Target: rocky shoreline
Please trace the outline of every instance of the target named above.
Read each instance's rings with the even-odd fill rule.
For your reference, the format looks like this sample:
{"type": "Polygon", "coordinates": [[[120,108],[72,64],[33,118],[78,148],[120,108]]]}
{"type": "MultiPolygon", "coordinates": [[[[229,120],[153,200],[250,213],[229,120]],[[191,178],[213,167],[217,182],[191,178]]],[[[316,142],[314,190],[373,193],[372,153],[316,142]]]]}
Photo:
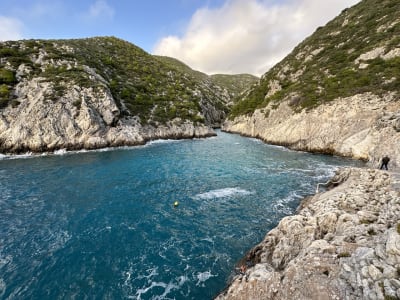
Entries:
{"type": "MultiPolygon", "coordinates": [[[[204,138],[216,136],[216,134],[212,129],[208,130],[199,130],[195,129],[192,131],[186,132],[166,131],[161,134],[152,132],[151,134],[147,133],[137,135],[132,138],[121,137],[114,140],[107,139],[107,136],[95,137],[89,139],[85,141],[79,141],[60,143],[56,145],[52,146],[40,144],[41,145],[28,145],[22,144],[17,147],[0,147],[0,154],[7,155],[18,155],[28,153],[41,154],[46,153],[50,153],[58,151],[70,151],[93,150],[108,148],[124,147],[145,145],[147,143],[154,140],[178,140],[185,139],[204,138]]],[[[116,129],[120,131],[125,129],[116,129]]]]}
{"type": "Polygon", "coordinates": [[[31,143],[27,140],[13,146],[9,145],[0,144],[0,154],[7,155],[15,155],[29,153],[41,154],[46,153],[50,153],[62,150],[63,151],[97,150],[97,149],[112,148],[128,146],[136,146],[143,145],[154,140],[165,140],[170,139],[175,140],[212,137],[217,135],[213,129],[206,126],[194,126],[190,124],[186,124],[187,126],[174,127],[162,126],[156,128],[150,126],[145,128],[123,127],[109,128],[107,132],[97,136],[76,139],[74,140],[65,140],[59,139],[56,144],[31,143]]]}
{"type": "Polygon", "coordinates": [[[372,93],[365,93],[343,98],[339,98],[333,101],[309,110],[304,110],[296,113],[290,105],[290,101],[282,101],[279,105],[269,104],[266,108],[257,110],[251,115],[240,116],[232,120],[226,120],[222,127],[222,130],[260,139],[267,143],[285,146],[295,150],[332,154],[368,161],[371,167],[377,167],[381,158],[387,154],[391,159],[391,165],[396,167],[400,166],[400,118],[400,103],[397,95],[393,94],[378,96],[372,93]]]}
{"type": "Polygon", "coordinates": [[[280,221],[277,227],[270,231],[261,243],[254,247],[241,262],[246,267],[241,274],[235,276],[226,290],[215,299],[375,299],[400,299],[400,173],[372,169],[346,168],[338,170],[332,181],[342,183],[322,193],[318,193],[303,200],[296,215],[286,217],[280,221]]]}
{"type": "MultiPolygon", "coordinates": [[[[215,136],[214,130],[207,125],[177,118],[169,121],[164,124],[142,124],[138,118],[129,116],[122,116],[111,94],[105,89],[100,92],[94,93],[93,89],[82,89],[77,87],[68,91],[68,96],[53,103],[48,103],[43,100],[43,94],[49,89],[45,83],[38,83],[36,94],[29,89],[18,92],[23,95],[27,95],[17,108],[9,107],[5,108],[0,114],[0,153],[7,154],[19,154],[29,152],[39,153],[50,152],[63,149],[68,150],[89,150],[110,147],[142,145],[149,141],[157,139],[184,139],[215,136]],[[79,99],[81,96],[84,100],[78,106],[74,105],[70,99],[79,99]]],[[[18,88],[22,89],[26,86],[21,84],[18,88]]]]}

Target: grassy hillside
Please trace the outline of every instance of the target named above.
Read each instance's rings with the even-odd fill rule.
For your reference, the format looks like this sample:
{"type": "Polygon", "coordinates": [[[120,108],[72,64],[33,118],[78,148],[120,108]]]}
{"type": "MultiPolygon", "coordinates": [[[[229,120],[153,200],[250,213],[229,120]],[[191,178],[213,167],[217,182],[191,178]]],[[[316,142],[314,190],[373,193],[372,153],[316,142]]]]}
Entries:
{"type": "MultiPolygon", "coordinates": [[[[154,123],[161,124],[175,118],[202,123],[206,122],[205,117],[204,107],[225,110],[229,97],[221,92],[223,88],[217,89],[211,88],[204,82],[182,70],[175,68],[140,49],[132,44],[114,37],[98,37],[94,38],[69,40],[29,40],[0,43],[0,108],[11,106],[18,106],[18,96],[15,91],[18,82],[35,78],[52,83],[54,92],[45,97],[57,102],[65,93],[67,89],[71,89],[75,85],[94,89],[98,86],[107,86],[120,109],[122,117],[138,117],[142,123],[154,123]]],[[[80,102],[76,101],[75,105],[79,108],[80,102]]]]}
{"type": "Polygon", "coordinates": [[[307,108],[311,108],[335,99],[369,91],[379,95],[388,92],[398,92],[400,88],[400,0],[363,0],[359,4],[343,11],[340,15],[323,27],[318,28],[314,33],[300,44],[284,59],[268,72],[263,75],[258,85],[251,89],[249,93],[233,107],[230,115],[231,119],[240,115],[253,113],[255,109],[264,107],[270,103],[278,103],[283,100],[289,100],[292,107],[297,111],[307,108]]]}
{"type": "Polygon", "coordinates": [[[232,93],[234,100],[243,92],[251,87],[259,81],[259,78],[253,75],[249,74],[237,74],[233,75],[221,74],[215,74],[210,76],[213,82],[222,87],[224,87],[232,93]]]}
{"type": "Polygon", "coordinates": [[[242,92],[249,88],[259,80],[259,78],[253,75],[247,74],[236,74],[232,75],[224,74],[219,74],[209,75],[192,69],[188,66],[182,62],[174,58],[163,56],[157,56],[158,59],[173,68],[176,68],[183,73],[189,74],[194,78],[199,81],[203,81],[226,89],[232,99],[236,97],[242,92]]]}
{"type": "Polygon", "coordinates": [[[207,74],[191,69],[189,66],[182,62],[177,59],[171,57],[165,56],[159,56],[155,55],[154,57],[160,61],[161,62],[167,65],[171,68],[179,70],[182,73],[190,74],[190,75],[198,80],[203,81],[207,80],[210,78],[207,74]]]}

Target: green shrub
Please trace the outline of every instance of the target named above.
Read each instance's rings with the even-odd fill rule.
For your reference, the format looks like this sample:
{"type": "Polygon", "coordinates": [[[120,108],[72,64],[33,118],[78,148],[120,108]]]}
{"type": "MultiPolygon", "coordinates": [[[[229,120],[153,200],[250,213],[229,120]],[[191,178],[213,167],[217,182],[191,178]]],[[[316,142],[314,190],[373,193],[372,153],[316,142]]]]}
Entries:
{"type": "Polygon", "coordinates": [[[342,252],[338,254],[338,258],[346,257],[350,257],[352,255],[348,252],[342,252]]]}
{"type": "Polygon", "coordinates": [[[11,101],[11,105],[14,109],[15,108],[20,105],[20,102],[19,101],[14,99],[14,100],[11,101]]]}
{"type": "Polygon", "coordinates": [[[0,108],[3,108],[7,106],[9,101],[9,99],[4,98],[0,98],[0,108]]]}
{"type": "Polygon", "coordinates": [[[7,106],[9,102],[10,94],[10,92],[8,86],[4,84],[0,85],[0,108],[3,108],[7,106]]]}
{"type": "Polygon", "coordinates": [[[1,47],[0,50],[0,56],[3,57],[10,57],[19,56],[19,53],[17,49],[13,48],[5,47],[1,47]]]}
{"type": "Polygon", "coordinates": [[[398,300],[400,299],[396,296],[386,295],[384,296],[384,300],[398,300]]]}
{"type": "Polygon", "coordinates": [[[1,68],[0,71],[0,84],[11,84],[16,82],[15,74],[14,72],[4,68],[1,68]]]}
{"type": "Polygon", "coordinates": [[[72,105],[73,103],[73,107],[74,106],[79,110],[81,107],[82,102],[81,99],[76,99],[78,100],[73,101],[72,105]]]}
{"type": "Polygon", "coordinates": [[[360,222],[360,224],[370,224],[374,222],[367,219],[362,219],[358,222],[360,222]]]}

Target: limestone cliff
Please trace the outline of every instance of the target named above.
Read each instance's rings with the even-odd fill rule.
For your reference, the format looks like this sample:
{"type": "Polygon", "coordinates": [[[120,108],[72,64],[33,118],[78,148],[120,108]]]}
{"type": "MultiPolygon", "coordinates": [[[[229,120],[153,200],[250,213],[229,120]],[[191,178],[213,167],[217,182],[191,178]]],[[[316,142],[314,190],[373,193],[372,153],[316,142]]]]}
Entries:
{"type": "Polygon", "coordinates": [[[273,104],[269,104],[265,109],[258,109],[250,116],[240,116],[231,121],[226,121],[222,128],[227,131],[260,138],[269,143],[288,146],[293,149],[341,155],[369,161],[370,166],[378,167],[381,156],[388,155],[391,159],[390,164],[392,168],[400,166],[400,97],[395,93],[389,93],[382,97],[371,93],[365,93],[344,98],[340,98],[312,109],[294,113],[293,109],[288,101],[281,102],[278,107],[272,108],[273,104]]]}
{"type": "Polygon", "coordinates": [[[261,138],[269,143],[285,145],[295,149],[331,153],[363,159],[369,161],[371,166],[377,166],[379,159],[384,155],[390,155],[392,167],[400,167],[400,2],[396,0],[364,0],[355,6],[345,10],[336,18],[323,27],[318,28],[315,33],[302,42],[289,55],[273,68],[262,76],[258,84],[249,90],[232,109],[229,119],[223,126],[224,130],[261,138]]]}
{"type": "Polygon", "coordinates": [[[73,40],[29,40],[0,43],[0,152],[8,152],[15,153],[29,151],[41,152],[62,149],[98,148],[108,146],[131,145],[141,144],[151,139],[160,138],[188,138],[215,135],[211,127],[218,126],[225,117],[232,94],[226,88],[218,86],[211,80],[202,80],[192,75],[195,71],[186,72],[167,64],[129,43],[113,37],[94,38],[73,40]]]}
{"type": "Polygon", "coordinates": [[[75,150],[80,149],[93,149],[111,146],[132,145],[144,144],[146,141],[154,139],[203,137],[215,135],[212,129],[208,126],[177,118],[156,126],[149,124],[142,124],[138,117],[121,116],[120,110],[110,92],[106,87],[88,88],[73,85],[66,92],[64,96],[55,101],[46,98],[47,93],[52,93],[52,82],[42,82],[38,79],[33,79],[28,82],[23,82],[17,85],[15,92],[18,97],[19,105],[15,107],[10,106],[5,108],[0,116],[0,145],[3,152],[16,153],[30,151],[38,152],[53,151],[59,149],[75,150]],[[80,106],[75,105],[78,101],[80,106]]]}
{"type": "Polygon", "coordinates": [[[261,243],[250,251],[243,262],[248,266],[241,275],[237,275],[229,287],[217,299],[243,300],[258,299],[291,299],[302,300],[325,299],[400,299],[400,178],[399,174],[375,170],[359,169],[341,169],[332,181],[343,181],[340,185],[326,192],[304,199],[298,214],[282,219],[277,227],[270,231],[261,243]]]}

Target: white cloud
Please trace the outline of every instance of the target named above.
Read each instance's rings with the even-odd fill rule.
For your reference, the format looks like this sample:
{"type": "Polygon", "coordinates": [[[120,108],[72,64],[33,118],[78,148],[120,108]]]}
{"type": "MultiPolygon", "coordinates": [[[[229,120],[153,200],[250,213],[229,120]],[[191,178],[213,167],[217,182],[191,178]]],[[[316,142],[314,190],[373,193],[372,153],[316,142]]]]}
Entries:
{"type": "Polygon", "coordinates": [[[0,16],[0,41],[15,40],[17,40],[22,39],[22,35],[23,23],[17,19],[3,16],[0,16]]]}
{"type": "Polygon", "coordinates": [[[89,10],[86,15],[86,17],[90,19],[94,19],[103,18],[112,19],[115,13],[114,9],[104,0],[97,0],[96,2],[92,4],[89,8],[89,10]]]}
{"type": "Polygon", "coordinates": [[[175,57],[185,62],[193,68],[210,74],[217,73],[249,73],[260,75],[282,59],[300,42],[318,27],[324,25],[340,13],[343,9],[356,3],[361,0],[289,0],[280,2],[269,0],[227,0],[223,6],[215,9],[203,8],[196,11],[182,37],[170,36],[162,38],[156,45],[153,52],[157,54],[175,57]]]}

